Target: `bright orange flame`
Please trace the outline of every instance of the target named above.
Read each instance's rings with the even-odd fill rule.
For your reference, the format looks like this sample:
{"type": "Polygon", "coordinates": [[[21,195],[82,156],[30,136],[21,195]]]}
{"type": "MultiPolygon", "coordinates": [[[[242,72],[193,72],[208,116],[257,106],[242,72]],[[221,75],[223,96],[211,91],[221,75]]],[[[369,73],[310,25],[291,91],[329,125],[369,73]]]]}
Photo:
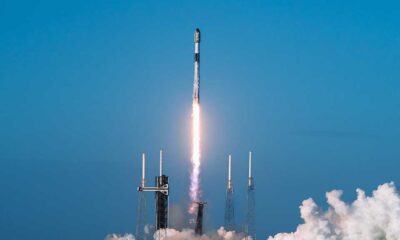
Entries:
{"type": "Polygon", "coordinates": [[[191,160],[192,166],[192,170],[190,178],[191,182],[190,183],[190,191],[189,193],[192,203],[189,209],[189,213],[194,214],[195,212],[196,206],[195,202],[198,202],[200,199],[200,164],[201,166],[200,157],[201,157],[200,150],[200,106],[198,102],[193,102],[192,123],[192,155],[191,160]]]}

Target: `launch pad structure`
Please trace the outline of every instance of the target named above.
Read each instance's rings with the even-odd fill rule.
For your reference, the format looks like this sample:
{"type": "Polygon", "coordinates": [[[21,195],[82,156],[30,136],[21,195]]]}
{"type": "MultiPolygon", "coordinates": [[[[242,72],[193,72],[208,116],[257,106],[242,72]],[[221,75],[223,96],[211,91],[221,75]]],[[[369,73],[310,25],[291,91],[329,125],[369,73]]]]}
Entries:
{"type": "Polygon", "coordinates": [[[195,234],[199,236],[201,236],[203,233],[203,219],[204,205],[207,203],[205,202],[197,202],[198,207],[197,208],[197,215],[195,229],[195,234]]]}
{"type": "Polygon", "coordinates": [[[162,175],[156,177],[156,187],[161,190],[155,192],[156,204],[156,228],[157,230],[162,229],[166,229],[168,226],[168,195],[161,189],[166,188],[168,188],[168,176],[164,175],[162,175]]]}
{"type": "MultiPolygon", "coordinates": [[[[145,153],[142,154],[142,176],[141,183],[137,190],[139,193],[144,195],[145,192],[155,192],[156,225],[156,230],[165,229],[168,227],[168,203],[169,191],[168,176],[164,175],[162,171],[163,163],[163,152],[164,151],[160,150],[160,175],[155,177],[155,187],[149,187],[145,185],[145,153]]],[[[140,213],[140,211],[145,211],[145,209],[139,209],[139,215],[138,223],[144,227],[145,224],[140,224],[144,221],[143,218],[145,214],[140,213]]],[[[144,232],[142,234],[142,230],[137,227],[137,233],[139,233],[138,240],[146,239],[144,232]]],[[[139,202],[139,207],[145,205],[145,204],[139,202]]],[[[145,202],[145,196],[138,200],[144,199],[145,202]]]]}

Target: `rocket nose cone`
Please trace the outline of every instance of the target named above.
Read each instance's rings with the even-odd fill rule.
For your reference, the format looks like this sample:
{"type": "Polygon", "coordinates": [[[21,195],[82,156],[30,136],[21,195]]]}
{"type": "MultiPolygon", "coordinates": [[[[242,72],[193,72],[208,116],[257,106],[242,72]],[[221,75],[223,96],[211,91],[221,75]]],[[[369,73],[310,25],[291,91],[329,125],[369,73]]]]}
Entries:
{"type": "Polygon", "coordinates": [[[200,41],[200,29],[198,28],[196,28],[194,36],[194,41],[195,43],[199,43],[200,41]]]}

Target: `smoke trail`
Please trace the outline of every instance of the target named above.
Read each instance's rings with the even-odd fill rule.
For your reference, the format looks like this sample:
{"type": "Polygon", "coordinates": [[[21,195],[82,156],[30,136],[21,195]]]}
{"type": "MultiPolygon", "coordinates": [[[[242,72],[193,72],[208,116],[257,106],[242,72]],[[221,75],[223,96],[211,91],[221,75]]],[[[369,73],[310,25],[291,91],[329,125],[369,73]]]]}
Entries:
{"type": "Polygon", "coordinates": [[[326,193],[327,202],[330,206],[329,210],[324,213],[311,198],[304,201],[300,207],[301,217],[305,222],[298,226],[295,232],[291,233],[279,233],[273,237],[269,237],[268,240],[400,240],[400,197],[393,183],[387,183],[379,186],[373,193],[371,197],[367,197],[362,189],[357,189],[357,198],[352,204],[347,204],[340,199],[342,191],[336,190],[326,193]]]}
{"type": "Polygon", "coordinates": [[[191,200],[192,204],[189,208],[189,213],[194,214],[196,206],[195,202],[198,202],[200,199],[201,190],[200,189],[200,163],[201,165],[200,159],[201,155],[200,154],[200,106],[198,102],[193,101],[192,124],[192,155],[191,160],[192,168],[190,176],[190,188],[189,193],[191,200]]]}

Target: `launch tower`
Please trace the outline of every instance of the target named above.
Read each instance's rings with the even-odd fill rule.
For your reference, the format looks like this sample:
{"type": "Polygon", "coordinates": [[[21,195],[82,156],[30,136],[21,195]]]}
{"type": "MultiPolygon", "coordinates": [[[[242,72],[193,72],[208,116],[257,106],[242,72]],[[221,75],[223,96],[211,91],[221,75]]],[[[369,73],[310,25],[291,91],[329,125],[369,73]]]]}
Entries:
{"type": "Polygon", "coordinates": [[[200,236],[201,235],[203,234],[203,215],[204,205],[207,203],[205,202],[197,202],[198,206],[197,210],[197,214],[195,230],[195,234],[200,236]]]}
{"type": "MultiPolygon", "coordinates": [[[[162,171],[163,157],[163,153],[160,149],[160,174],[155,179],[156,183],[156,187],[149,187],[145,186],[145,159],[143,153],[142,164],[142,179],[141,184],[138,188],[138,191],[142,193],[147,192],[155,192],[156,204],[156,230],[162,229],[166,229],[168,226],[168,201],[169,191],[168,176],[164,175],[162,171]]],[[[138,224],[144,221],[143,219],[139,219],[138,224]]],[[[139,211],[139,218],[141,217],[140,213],[141,209],[139,211]]]]}
{"type": "Polygon", "coordinates": [[[252,154],[253,153],[249,152],[249,171],[248,175],[247,196],[247,200],[246,219],[245,230],[246,236],[247,240],[249,236],[254,240],[256,239],[255,228],[255,193],[254,180],[252,176],[252,154]]]}
{"type": "MultiPolygon", "coordinates": [[[[155,194],[156,202],[156,228],[157,230],[162,229],[166,229],[168,226],[168,195],[163,192],[159,191],[158,190],[155,194]]],[[[168,186],[168,176],[164,175],[160,175],[162,176],[156,176],[156,187],[158,188],[162,188],[166,186],[168,186]]]]}

